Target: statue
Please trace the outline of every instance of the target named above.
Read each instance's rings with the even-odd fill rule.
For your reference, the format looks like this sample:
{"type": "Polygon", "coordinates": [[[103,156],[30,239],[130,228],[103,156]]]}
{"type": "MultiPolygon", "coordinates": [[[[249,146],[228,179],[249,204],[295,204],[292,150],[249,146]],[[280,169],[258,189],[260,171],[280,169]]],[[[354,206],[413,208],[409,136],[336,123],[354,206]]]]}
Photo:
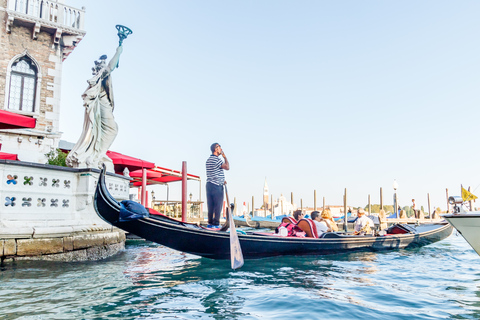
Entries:
{"type": "Polygon", "coordinates": [[[113,58],[106,64],[107,55],[103,55],[95,62],[95,66],[92,70],[93,77],[87,81],[89,85],[82,96],[84,102],[85,112],[83,131],[78,141],[67,157],[66,162],[69,167],[78,167],[101,168],[103,162],[106,166],[108,171],[114,171],[112,160],[106,154],[113,142],[118,132],[118,126],[113,116],[114,104],[111,72],[118,67],[119,62],[119,58],[123,50],[122,43],[127,36],[132,33],[130,29],[122,26],[116,26],[120,40],[119,45],[113,58]]]}

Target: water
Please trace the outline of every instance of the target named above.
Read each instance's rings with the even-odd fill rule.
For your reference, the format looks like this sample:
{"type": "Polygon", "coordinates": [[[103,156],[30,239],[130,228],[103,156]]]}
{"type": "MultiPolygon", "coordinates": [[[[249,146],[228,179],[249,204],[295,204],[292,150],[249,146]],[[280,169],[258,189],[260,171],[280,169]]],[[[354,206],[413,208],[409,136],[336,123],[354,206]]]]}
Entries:
{"type": "Polygon", "coordinates": [[[215,261],[177,252],[155,244],[142,242],[130,242],[122,253],[103,261],[79,263],[23,262],[8,264],[0,270],[0,319],[289,319],[480,319],[480,259],[462,237],[454,234],[444,241],[421,248],[377,253],[360,253],[319,257],[280,257],[257,260],[248,260],[240,270],[231,271],[229,261],[215,261]]]}

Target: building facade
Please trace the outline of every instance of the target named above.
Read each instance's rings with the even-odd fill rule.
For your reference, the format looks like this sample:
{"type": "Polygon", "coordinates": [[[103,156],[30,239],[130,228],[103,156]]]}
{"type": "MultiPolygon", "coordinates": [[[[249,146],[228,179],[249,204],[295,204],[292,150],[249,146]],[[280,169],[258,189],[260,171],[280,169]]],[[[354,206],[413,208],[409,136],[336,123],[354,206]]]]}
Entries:
{"type": "MultiPolygon", "coordinates": [[[[60,101],[63,62],[83,38],[84,9],[77,9],[64,4],[62,0],[0,0],[0,155],[17,155],[17,161],[0,157],[0,262],[29,259],[72,261],[100,259],[113,254],[124,248],[125,234],[100,219],[94,210],[93,201],[99,170],[88,168],[83,169],[46,165],[46,154],[58,147],[61,136],[59,131],[60,101]],[[16,119],[29,121],[30,126],[11,126],[16,119]]],[[[105,178],[110,193],[119,200],[128,199],[130,178],[111,173],[105,178]]]]}
{"type": "Polygon", "coordinates": [[[36,119],[36,127],[29,129],[0,130],[1,152],[16,153],[20,160],[39,163],[46,163],[45,154],[58,147],[61,134],[59,130],[60,99],[63,62],[79,43],[85,34],[84,27],[84,8],[80,9],[68,6],[61,0],[54,1],[34,0],[0,0],[0,78],[0,110],[6,111],[36,119]]]}

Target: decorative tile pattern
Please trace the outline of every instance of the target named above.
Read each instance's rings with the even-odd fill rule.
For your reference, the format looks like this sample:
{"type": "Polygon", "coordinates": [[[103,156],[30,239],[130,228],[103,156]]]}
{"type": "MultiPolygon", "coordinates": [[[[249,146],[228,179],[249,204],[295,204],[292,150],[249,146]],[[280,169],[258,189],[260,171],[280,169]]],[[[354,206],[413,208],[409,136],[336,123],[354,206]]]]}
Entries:
{"type": "Polygon", "coordinates": [[[49,179],[41,177],[40,176],[40,181],[39,186],[47,186],[47,180],[49,179]]]}
{"type": "Polygon", "coordinates": [[[59,185],[60,179],[52,179],[52,187],[59,187],[59,185]]]}
{"type": "Polygon", "coordinates": [[[33,204],[31,204],[32,198],[28,197],[30,198],[25,197],[23,199],[22,197],[23,204],[22,202],[22,207],[29,207],[33,204]]]}
{"type": "Polygon", "coordinates": [[[69,180],[64,180],[64,188],[70,188],[71,186],[70,187],[71,181],[69,180]]]}
{"type": "Polygon", "coordinates": [[[12,207],[16,205],[15,202],[16,198],[14,197],[7,197],[6,196],[5,201],[6,199],[5,206],[12,206],[12,207]]]}
{"type": "Polygon", "coordinates": [[[37,208],[38,207],[45,207],[46,205],[46,198],[38,198],[37,208]]]}
{"type": "Polygon", "coordinates": [[[34,179],[31,175],[30,177],[26,176],[25,175],[24,180],[25,180],[23,184],[26,185],[31,185],[29,186],[33,185],[33,179],[34,179]]]}
{"type": "Polygon", "coordinates": [[[67,208],[65,207],[69,207],[69,200],[67,199],[63,199],[63,203],[62,207],[67,208]]]}
{"type": "Polygon", "coordinates": [[[58,199],[51,199],[51,202],[50,207],[58,207],[58,199]]]}
{"type": "Polygon", "coordinates": [[[15,185],[17,184],[17,180],[18,176],[16,175],[7,175],[7,184],[11,184],[15,185]]]}

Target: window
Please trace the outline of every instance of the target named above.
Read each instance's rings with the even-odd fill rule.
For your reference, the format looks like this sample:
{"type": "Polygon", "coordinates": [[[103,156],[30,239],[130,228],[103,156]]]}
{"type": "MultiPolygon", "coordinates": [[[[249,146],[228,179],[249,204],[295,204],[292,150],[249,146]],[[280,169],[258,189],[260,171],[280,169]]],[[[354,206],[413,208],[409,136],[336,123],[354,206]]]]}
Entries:
{"type": "Polygon", "coordinates": [[[35,112],[35,90],[37,79],[37,68],[28,57],[24,56],[17,61],[12,65],[10,81],[9,101],[8,106],[9,109],[31,112],[35,112]]]}

